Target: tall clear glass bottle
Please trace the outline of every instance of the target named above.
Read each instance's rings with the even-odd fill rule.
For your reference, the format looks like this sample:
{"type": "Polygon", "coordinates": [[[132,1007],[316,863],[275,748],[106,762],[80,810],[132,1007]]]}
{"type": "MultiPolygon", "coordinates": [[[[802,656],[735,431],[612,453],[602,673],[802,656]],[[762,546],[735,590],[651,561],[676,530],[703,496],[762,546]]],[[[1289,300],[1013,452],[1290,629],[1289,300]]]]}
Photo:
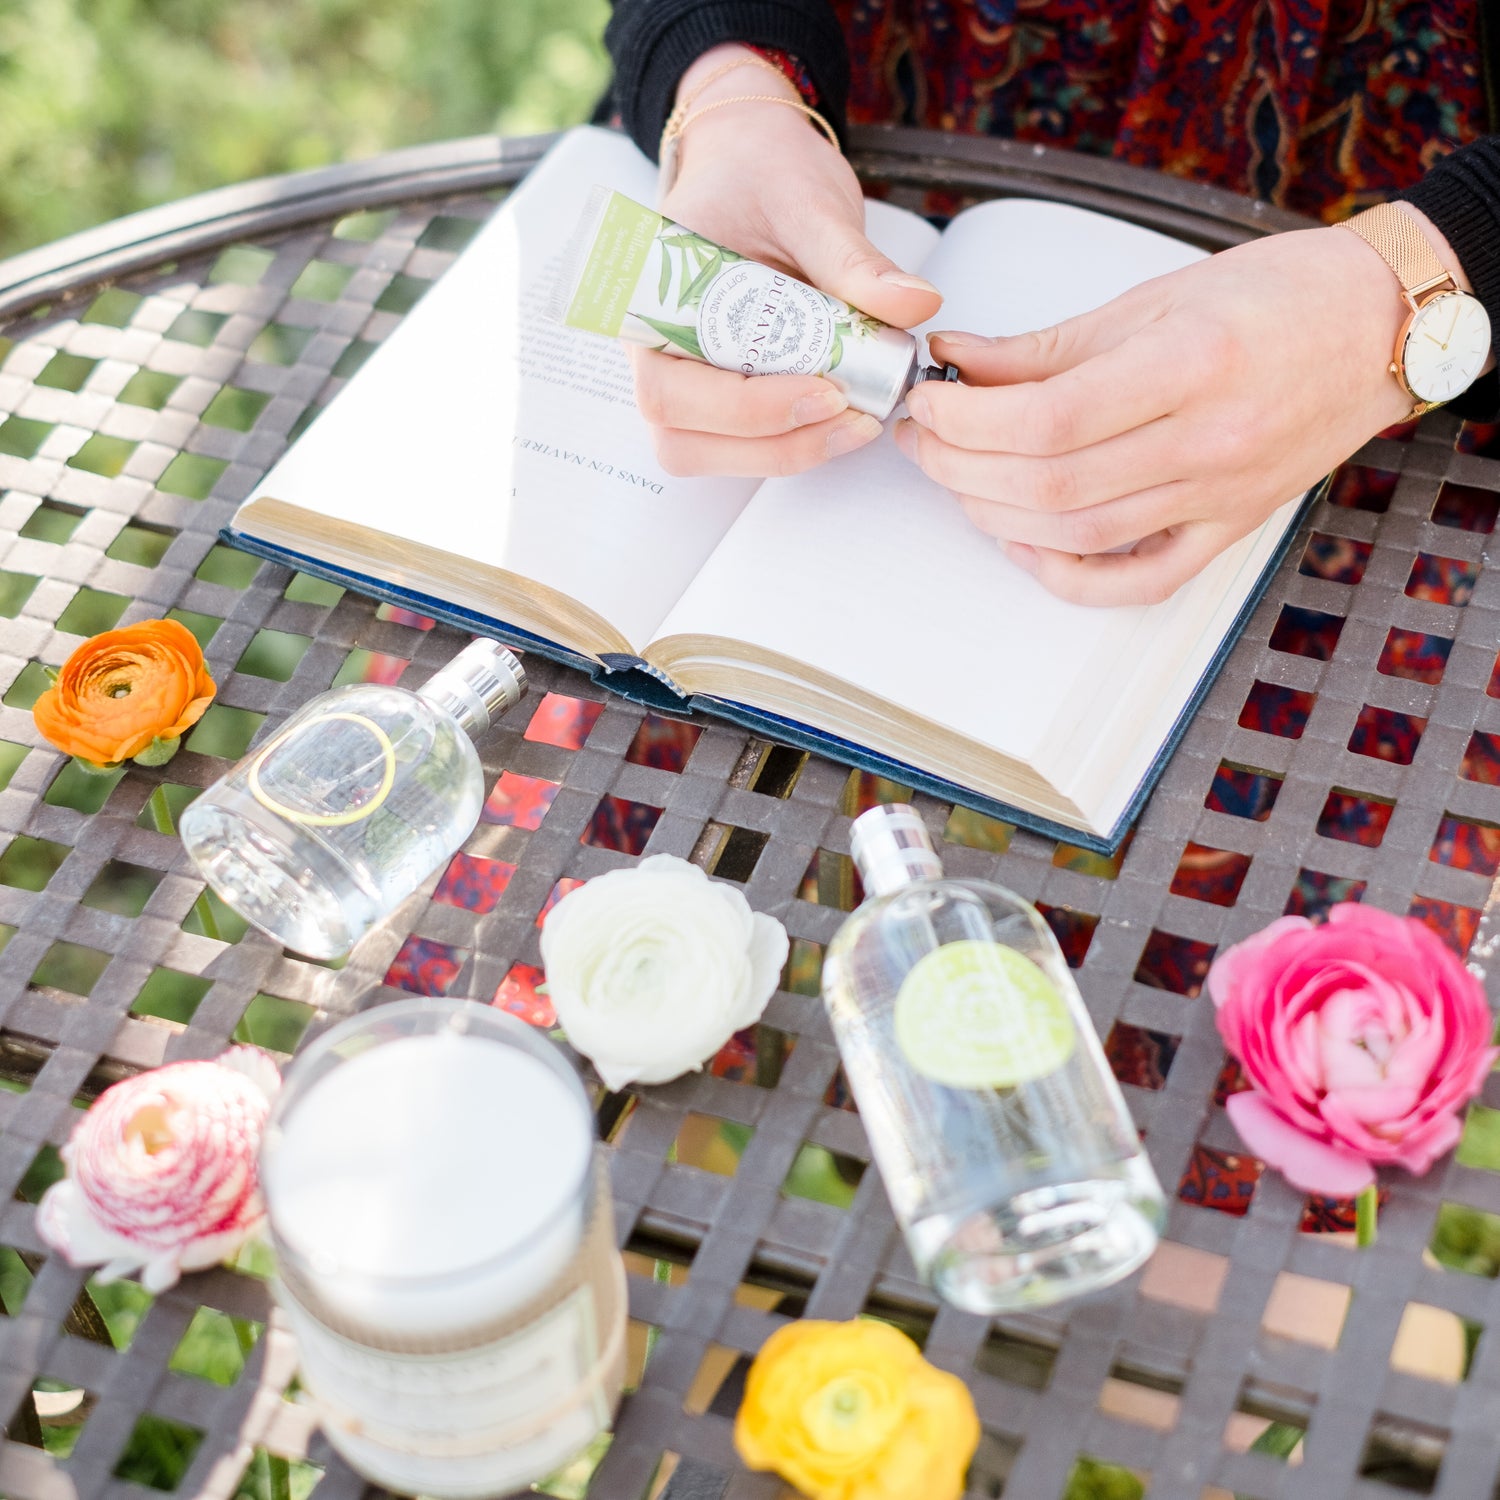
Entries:
{"type": "Polygon", "coordinates": [[[1033,906],[996,885],[946,877],[923,824],[911,806],[878,806],[855,820],[850,840],[867,898],[839,930],[824,960],[823,995],[871,1147],[917,1268],[946,1301],[970,1311],[993,1313],[1049,1303],[1109,1285],[1144,1263],[1156,1245],[1165,1214],[1163,1195],[1056,940],[1033,906]]]}
{"type": "Polygon", "coordinates": [[[205,879],[226,903],[287,948],[315,958],[339,957],[418,886],[473,831],[484,801],[484,778],[474,741],[525,694],[526,678],[518,658],[496,642],[479,638],[417,690],[382,684],[351,684],[317,696],[189,806],[179,823],[182,840],[205,879]]]}

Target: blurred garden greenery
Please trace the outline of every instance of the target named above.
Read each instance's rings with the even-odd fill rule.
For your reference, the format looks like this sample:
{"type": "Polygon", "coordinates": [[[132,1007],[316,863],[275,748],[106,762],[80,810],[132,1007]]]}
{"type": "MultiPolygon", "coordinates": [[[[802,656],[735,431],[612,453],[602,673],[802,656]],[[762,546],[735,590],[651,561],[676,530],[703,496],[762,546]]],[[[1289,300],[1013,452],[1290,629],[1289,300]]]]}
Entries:
{"type": "Polygon", "coordinates": [[[0,0],[0,258],[144,207],[245,179],[358,158],[412,143],[490,132],[539,133],[587,118],[606,85],[608,69],[601,41],[609,0],[190,0],[0,0]]]}

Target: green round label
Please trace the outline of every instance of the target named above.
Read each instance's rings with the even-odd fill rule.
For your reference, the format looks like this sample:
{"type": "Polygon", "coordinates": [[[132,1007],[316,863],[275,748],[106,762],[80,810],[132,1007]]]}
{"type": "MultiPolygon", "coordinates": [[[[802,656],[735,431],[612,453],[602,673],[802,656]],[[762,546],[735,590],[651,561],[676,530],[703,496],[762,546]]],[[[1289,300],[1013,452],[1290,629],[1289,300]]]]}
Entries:
{"type": "Polygon", "coordinates": [[[944,945],[922,958],[908,973],[899,990],[894,1007],[894,1029],[898,1046],[916,1071],[938,1083],[965,1089],[1009,1087],[1053,1073],[1070,1058],[1075,1044],[1074,1024],[1062,996],[1047,975],[1029,958],[1000,944],[966,939],[944,945]]]}

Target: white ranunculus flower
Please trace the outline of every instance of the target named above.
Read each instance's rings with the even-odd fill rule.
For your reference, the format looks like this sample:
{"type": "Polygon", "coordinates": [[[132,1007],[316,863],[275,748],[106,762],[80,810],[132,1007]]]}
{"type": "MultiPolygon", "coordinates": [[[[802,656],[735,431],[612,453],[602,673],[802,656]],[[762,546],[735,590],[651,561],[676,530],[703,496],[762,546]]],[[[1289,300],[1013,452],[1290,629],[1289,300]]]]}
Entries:
{"type": "Polygon", "coordinates": [[[571,1045],[588,1058],[611,1090],[632,1083],[663,1083],[702,1066],[735,1032],[758,1021],[776,985],[788,951],[787,933],[776,919],[752,911],[739,889],[710,880],[700,868],[674,856],[660,855],[592,879],[559,902],[545,920],[540,943],[548,994],[571,1045]]]}

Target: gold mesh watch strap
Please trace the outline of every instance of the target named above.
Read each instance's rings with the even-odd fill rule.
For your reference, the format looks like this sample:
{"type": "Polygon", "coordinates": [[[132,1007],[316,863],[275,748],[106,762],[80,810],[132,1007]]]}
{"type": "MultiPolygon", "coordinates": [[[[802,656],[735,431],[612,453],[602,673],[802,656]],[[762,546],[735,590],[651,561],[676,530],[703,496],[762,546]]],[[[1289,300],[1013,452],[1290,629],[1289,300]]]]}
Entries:
{"type": "Polygon", "coordinates": [[[1358,235],[1373,247],[1390,266],[1407,294],[1449,278],[1450,274],[1413,218],[1394,204],[1381,204],[1344,221],[1343,226],[1358,235]]]}

